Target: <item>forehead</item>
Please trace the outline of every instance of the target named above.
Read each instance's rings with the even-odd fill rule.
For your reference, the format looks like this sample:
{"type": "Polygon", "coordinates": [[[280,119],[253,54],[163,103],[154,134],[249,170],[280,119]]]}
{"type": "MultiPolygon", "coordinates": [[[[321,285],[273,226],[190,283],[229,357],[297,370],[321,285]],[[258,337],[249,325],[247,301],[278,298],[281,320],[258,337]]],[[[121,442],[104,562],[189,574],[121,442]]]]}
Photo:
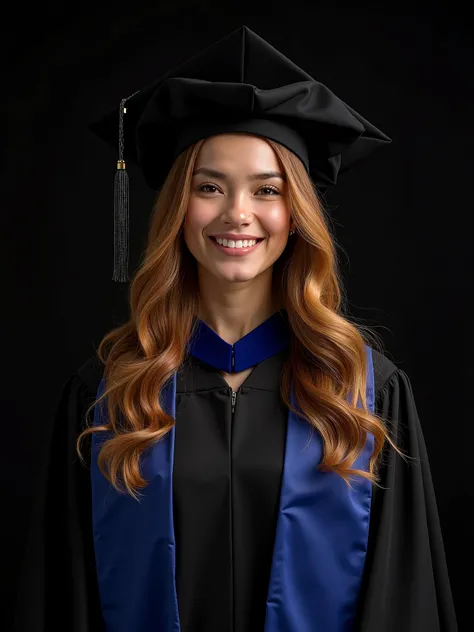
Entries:
{"type": "Polygon", "coordinates": [[[260,169],[276,169],[281,166],[278,157],[270,145],[264,138],[244,133],[237,133],[233,134],[220,134],[207,138],[201,147],[196,160],[196,167],[203,166],[218,166],[229,171],[243,169],[249,170],[260,169]]]}

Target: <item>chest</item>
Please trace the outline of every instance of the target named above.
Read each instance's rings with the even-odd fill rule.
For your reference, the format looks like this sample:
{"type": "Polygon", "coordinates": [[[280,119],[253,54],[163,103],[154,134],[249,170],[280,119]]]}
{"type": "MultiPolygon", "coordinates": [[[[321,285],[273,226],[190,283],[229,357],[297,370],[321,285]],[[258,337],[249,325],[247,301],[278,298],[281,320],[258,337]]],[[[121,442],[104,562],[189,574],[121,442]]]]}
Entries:
{"type": "Polygon", "coordinates": [[[259,513],[258,504],[270,502],[272,508],[277,504],[283,466],[288,412],[282,404],[279,392],[248,388],[238,394],[232,411],[232,398],[227,389],[221,387],[185,394],[180,392],[177,396],[177,411],[175,431],[173,485],[175,500],[183,493],[194,502],[203,503],[206,498],[209,502],[209,515],[221,516],[221,511],[226,512],[231,498],[224,502],[232,488],[242,495],[247,508],[252,507],[252,515],[259,513]]]}
{"type": "Polygon", "coordinates": [[[247,369],[238,373],[227,373],[221,370],[220,374],[225,380],[230,387],[231,387],[233,391],[237,391],[250,374],[254,369],[256,367],[251,367],[247,369]]]}

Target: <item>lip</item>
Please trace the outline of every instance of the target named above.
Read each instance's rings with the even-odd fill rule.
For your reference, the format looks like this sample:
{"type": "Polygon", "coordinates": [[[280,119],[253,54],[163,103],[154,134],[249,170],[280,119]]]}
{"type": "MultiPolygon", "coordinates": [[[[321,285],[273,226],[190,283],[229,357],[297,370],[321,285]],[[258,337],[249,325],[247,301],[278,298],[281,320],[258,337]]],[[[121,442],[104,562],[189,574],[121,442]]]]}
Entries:
{"type": "Polygon", "coordinates": [[[235,241],[237,240],[241,240],[248,239],[246,240],[260,239],[264,239],[264,237],[262,236],[258,236],[247,234],[241,234],[225,233],[219,234],[213,234],[208,236],[223,239],[231,239],[235,241]]]}
{"type": "Polygon", "coordinates": [[[209,236],[210,242],[221,252],[229,256],[243,256],[255,251],[264,240],[258,242],[253,246],[249,247],[235,248],[229,248],[219,244],[215,241],[209,236]]]}

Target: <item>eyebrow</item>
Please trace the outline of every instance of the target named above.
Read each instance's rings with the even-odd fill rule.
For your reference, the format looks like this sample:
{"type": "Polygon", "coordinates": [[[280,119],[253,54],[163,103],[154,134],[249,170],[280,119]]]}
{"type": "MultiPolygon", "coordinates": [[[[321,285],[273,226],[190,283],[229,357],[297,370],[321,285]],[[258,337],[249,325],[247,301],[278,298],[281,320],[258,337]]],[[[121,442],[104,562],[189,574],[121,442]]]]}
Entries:
{"type": "MultiPolygon", "coordinates": [[[[286,177],[281,173],[277,171],[266,171],[263,172],[251,174],[246,178],[251,181],[258,180],[264,180],[272,178],[279,178],[284,181],[286,181],[286,177]]],[[[224,173],[216,170],[204,167],[202,167],[197,169],[193,172],[193,176],[201,173],[214,178],[223,180],[227,180],[228,176],[224,173]]]]}

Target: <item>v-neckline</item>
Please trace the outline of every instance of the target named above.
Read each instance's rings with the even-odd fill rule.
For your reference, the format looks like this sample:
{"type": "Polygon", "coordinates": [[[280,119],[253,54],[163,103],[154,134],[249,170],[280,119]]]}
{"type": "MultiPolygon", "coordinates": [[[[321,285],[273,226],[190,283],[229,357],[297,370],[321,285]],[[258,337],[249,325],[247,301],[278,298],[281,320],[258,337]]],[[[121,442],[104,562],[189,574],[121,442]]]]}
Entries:
{"type": "MultiPolygon", "coordinates": [[[[235,387],[228,383],[228,382],[225,376],[222,375],[220,371],[218,373],[219,377],[223,379],[226,384],[226,385],[232,389],[232,392],[236,392],[237,393],[245,384],[257,367],[257,365],[255,365],[252,369],[245,377],[236,389],[235,387]]],[[[237,374],[230,374],[231,376],[235,375],[239,375],[237,374]]]]}
{"type": "MultiPolygon", "coordinates": [[[[251,367],[256,367],[259,363],[286,348],[290,341],[290,332],[287,317],[286,310],[279,310],[255,328],[233,344],[229,343],[221,338],[212,328],[199,318],[195,319],[193,331],[188,342],[188,350],[189,354],[221,371],[231,374],[241,372],[251,367]]],[[[229,386],[224,377],[219,374],[221,379],[229,386]]],[[[245,378],[247,379],[252,375],[253,371],[245,378]]]]}

